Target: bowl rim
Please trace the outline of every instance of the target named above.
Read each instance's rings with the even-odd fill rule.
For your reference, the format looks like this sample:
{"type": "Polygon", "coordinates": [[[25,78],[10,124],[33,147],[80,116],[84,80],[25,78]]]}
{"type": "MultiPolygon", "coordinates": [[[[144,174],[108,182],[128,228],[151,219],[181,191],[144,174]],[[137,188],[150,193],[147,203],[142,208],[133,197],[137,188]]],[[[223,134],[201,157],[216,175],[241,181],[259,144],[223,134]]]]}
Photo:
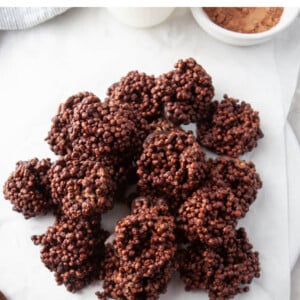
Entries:
{"type": "Polygon", "coordinates": [[[202,21],[210,26],[216,31],[221,34],[225,35],[232,38],[239,38],[251,40],[259,39],[272,36],[272,35],[277,33],[283,30],[291,24],[298,15],[299,11],[300,11],[300,7],[284,7],[283,14],[284,14],[286,10],[290,10],[290,14],[288,19],[284,23],[280,20],[275,26],[266,31],[257,33],[241,33],[226,29],[218,25],[211,21],[205,12],[204,13],[203,7],[193,7],[191,9],[192,13],[196,19],[201,19],[200,27],[202,25],[202,21]]]}

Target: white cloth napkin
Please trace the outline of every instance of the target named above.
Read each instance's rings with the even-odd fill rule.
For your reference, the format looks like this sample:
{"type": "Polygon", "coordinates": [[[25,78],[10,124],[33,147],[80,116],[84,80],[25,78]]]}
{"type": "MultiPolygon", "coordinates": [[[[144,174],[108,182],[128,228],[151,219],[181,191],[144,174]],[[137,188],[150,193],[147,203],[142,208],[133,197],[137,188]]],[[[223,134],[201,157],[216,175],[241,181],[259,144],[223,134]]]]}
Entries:
{"type": "MultiPolygon", "coordinates": [[[[58,104],[77,91],[90,90],[103,99],[107,87],[133,68],[157,75],[170,70],[177,59],[193,56],[212,75],[216,89],[216,98],[220,99],[223,93],[248,101],[260,112],[265,138],[259,142],[259,147],[245,157],[254,161],[264,182],[264,186],[246,218],[239,223],[245,227],[254,246],[260,253],[262,277],[253,282],[250,292],[235,299],[276,300],[289,299],[291,263],[298,254],[298,238],[289,225],[298,226],[297,222],[290,223],[289,208],[299,209],[297,203],[288,201],[287,175],[291,176],[286,157],[287,150],[285,144],[286,118],[295,88],[300,59],[296,54],[300,47],[299,20],[277,38],[265,44],[246,48],[232,47],[216,41],[201,30],[186,10],[177,11],[168,21],[156,27],[144,30],[125,27],[117,22],[103,9],[75,9],[57,22],[49,22],[27,31],[19,32],[5,32],[0,35],[0,97],[3,103],[0,115],[1,164],[0,183],[3,184],[17,160],[53,156],[44,140],[50,125],[50,118],[55,114],[58,104]]],[[[39,258],[39,248],[32,245],[30,238],[31,234],[42,233],[53,220],[50,216],[24,221],[21,215],[11,211],[11,204],[0,197],[0,268],[0,288],[12,299],[45,299],[95,299],[94,292],[99,289],[99,282],[74,295],[67,292],[64,287],[57,287],[52,274],[44,267],[39,258]]],[[[176,277],[167,292],[161,299],[207,299],[206,293],[186,293],[176,277]]]]}
{"type": "Polygon", "coordinates": [[[49,8],[51,7],[45,8],[26,8],[2,7],[0,10],[0,30],[10,30],[23,29],[31,27],[41,23],[65,12],[68,8],[49,8]]]}

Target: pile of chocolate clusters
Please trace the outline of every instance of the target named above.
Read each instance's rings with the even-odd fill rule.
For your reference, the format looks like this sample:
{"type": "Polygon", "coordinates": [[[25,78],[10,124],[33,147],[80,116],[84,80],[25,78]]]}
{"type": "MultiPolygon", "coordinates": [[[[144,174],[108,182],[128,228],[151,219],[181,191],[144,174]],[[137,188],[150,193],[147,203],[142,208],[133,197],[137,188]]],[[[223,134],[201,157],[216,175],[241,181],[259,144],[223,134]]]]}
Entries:
{"type": "Polygon", "coordinates": [[[106,99],[102,102],[94,94],[87,92],[76,94],[60,105],[46,139],[54,153],[60,157],[53,163],[49,159],[20,161],[4,186],[4,197],[10,200],[16,210],[29,218],[52,211],[56,217],[55,223],[42,235],[33,237],[34,244],[41,244],[41,258],[46,267],[54,272],[57,284],[64,284],[69,291],[75,292],[96,279],[104,280],[103,292],[96,293],[100,299],[158,299],[160,294],[166,292],[167,286],[174,272],[178,271],[187,290],[203,289],[208,292],[210,299],[229,299],[240,293],[248,291],[252,279],[260,275],[258,253],[253,251],[244,228],[237,228],[238,219],[244,218],[255,198],[262,183],[253,163],[241,160],[237,157],[257,147],[257,140],[263,136],[258,115],[247,103],[225,96],[222,101],[213,101],[214,91],[211,78],[193,58],[177,61],[173,70],[156,78],[133,70],[109,88],[106,99]],[[115,228],[113,242],[105,242],[111,233],[101,228],[101,215],[112,209],[116,199],[130,205],[131,214],[119,220],[115,228]],[[197,123],[197,137],[190,131],[184,131],[180,126],[190,123],[197,123]],[[137,188],[136,196],[125,197],[126,188],[135,184],[137,188]],[[207,159],[202,147],[221,155],[215,159],[207,159]]]}

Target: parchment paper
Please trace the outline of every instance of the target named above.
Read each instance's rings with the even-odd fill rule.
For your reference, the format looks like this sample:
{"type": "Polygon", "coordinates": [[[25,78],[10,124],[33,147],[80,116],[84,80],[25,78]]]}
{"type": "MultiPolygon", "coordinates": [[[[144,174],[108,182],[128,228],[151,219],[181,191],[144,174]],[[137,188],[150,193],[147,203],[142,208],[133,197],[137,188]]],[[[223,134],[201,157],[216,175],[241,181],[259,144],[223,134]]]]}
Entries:
{"type": "MultiPolygon", "coordinates": [[[[250,292],[235,299],[276,300],[289,299],[290,275],[290,265],[286,155],[284,129],[286,113],[283,107],[293,94],[300,58],[294,54],[294,47],[300,46],[299,20],[278,38],[265,44],[246,48],[232,47],[215,40],[203,32],[186,10],[177,11],[166,23],[146,30],[135,29],[123,26],[110,16],[105,9],[77,9],[67,12],[64,16],[29,30],[21,32],[0,33],[0,97],[2,105],[0,112],[1,169],[0,180],[1,186],[14,168],[16,161],[29,159],[36,156],[40,158],[47,157],[55,158],[44,141],[51,124],[50,119],[56,112],[58,105],[70,95],[83,90],[92,91],[103,99],[107,87],[134,68],[155,75],[168,71],[179,58],[193,57],[206,68],[212,76],[216,91],[216,98],[220,99],[224,93],[249,102],[259,111],[265,138],[259,142],[259,147],[244,157],[254,161],[264,183],[263,188],[245,219],[240,222],[240,226],[245,226],[251,241],[260,254],[262,276],[252,284],[250,292]]],[[[94,292],[100,289],[98,282],[76,294],[68,293],[64,287],[57,287],[52,273],[44,267],[39,257],[39,248],[33,245],[29,237],[34,234],[43,233],[53,221],[52,216],[40,217],[25,221],[22,216],[11,210],[11,204],[0,196],[0,288],[9,298],[14,300],[95,299],[94,292]]],[[[207,299],[207,293],[186,293],[176,277],[172,282],[167,293],[160,299],[207,299]]],[[[114,216],[104,218],[111,228],[114,216]]]]}

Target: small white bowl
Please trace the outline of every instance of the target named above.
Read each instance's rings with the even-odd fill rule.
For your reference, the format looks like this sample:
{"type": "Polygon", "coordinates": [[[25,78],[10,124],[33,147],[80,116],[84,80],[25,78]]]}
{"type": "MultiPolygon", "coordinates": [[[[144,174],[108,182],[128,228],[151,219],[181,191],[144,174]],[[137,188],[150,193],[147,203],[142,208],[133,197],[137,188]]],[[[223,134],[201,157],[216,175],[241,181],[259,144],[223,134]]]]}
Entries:
{"type": "Polygon", "coordinates": [[[223,42],[234,45],[243,46],[248,46],[262,43],[267,41],[274,37],[278,33],[283,30],[290,25],[297,16],[299,12],[300,8],[284,8],[282,15],[278,24],[273,27],[265,32],[255,33],[240,33],[225,29],[211,21],[207,15],[201,7],[195,7],[190,9],[194,17],[197,22],[202,28],[202,29],[215,38],[223,42]]]}
{"type": "Polygon", "coordinates": [[[108,9],[114,17],[124,24],[134,27],[142,28],[154,26],[164,21],[170,16],[174,9],[173,7],[115,7],[110,7],[108,9]]]}

